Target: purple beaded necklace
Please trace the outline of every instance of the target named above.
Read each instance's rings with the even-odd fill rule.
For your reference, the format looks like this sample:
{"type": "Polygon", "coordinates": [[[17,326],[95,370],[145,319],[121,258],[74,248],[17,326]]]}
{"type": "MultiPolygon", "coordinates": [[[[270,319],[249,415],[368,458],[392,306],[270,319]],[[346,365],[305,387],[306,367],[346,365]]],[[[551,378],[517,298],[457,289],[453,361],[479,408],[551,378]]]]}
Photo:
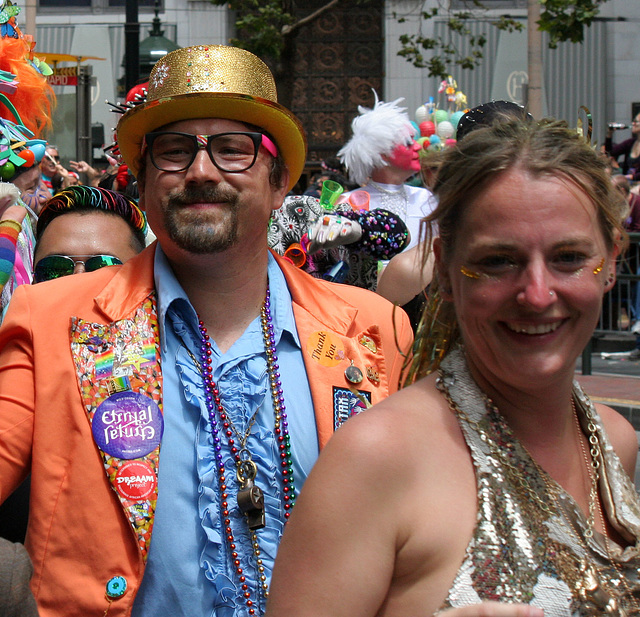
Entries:
{"type": "MultiPolygon", "coordinates": [[[[228,447],[236,465],[236,476],[241,487],[238,496],[239,507],[247,516],[253,551],[256,561],[260,592],[264,598],[268,598],[268,584],[256,530],[262,527],[264,523],[251,524],[254,515],[262,508],[261,514],[264,522],[264,502],[248,512],[241,504],[241,492],[261,499],[262,491],[253,482],[256,468],[245,445],[239,449],[234,439],[234,433],[238,435],[222,405],[218,388],[214,381],[211,359],[212,345],[205,326],[200,319],[199,326],[201,337],[201,368],[204,384],[205,400],[212,432],[220,492],[221,512],[225,534],[233,562],[250,616],[256,614],[256,603],[253,599],[236,550],[235,540],[231,526],[226,477],[220,432],[226,436],[228,447]]],[[[275,419],[274,431],[278,444],[281,472],[282,476],[285,524],[295,502],[295,490],[290,440],[285,405],[276,352],[275,338],[270,307],[270,292],[268,287],[266,296],[260,312],[260,316],[275,419]]]]}

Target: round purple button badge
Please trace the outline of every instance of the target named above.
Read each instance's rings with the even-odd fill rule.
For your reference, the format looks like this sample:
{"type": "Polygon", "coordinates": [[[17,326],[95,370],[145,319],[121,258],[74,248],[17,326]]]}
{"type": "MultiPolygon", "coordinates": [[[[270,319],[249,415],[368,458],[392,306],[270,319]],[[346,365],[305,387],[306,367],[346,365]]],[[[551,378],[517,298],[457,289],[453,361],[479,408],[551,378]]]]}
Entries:
{"type": "Polygon", "coordinates": [[[156,449],[162,439],[163,425],[163,418],[158,406],[151,398],[139,393],[127,391],[113,394],[99,405],[93,417],[92,428],[94,439],[101,450],[112,456],[125,459],[132,459],[142,457],[156,449]]]}

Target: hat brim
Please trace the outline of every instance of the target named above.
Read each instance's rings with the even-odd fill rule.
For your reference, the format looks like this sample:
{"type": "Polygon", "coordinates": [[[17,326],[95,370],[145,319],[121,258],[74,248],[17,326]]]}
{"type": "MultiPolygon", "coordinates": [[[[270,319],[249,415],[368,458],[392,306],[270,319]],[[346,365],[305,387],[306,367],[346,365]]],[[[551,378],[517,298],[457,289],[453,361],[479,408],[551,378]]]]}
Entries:
{"type": "Polygon", "coordinates": [[[290,174],[288,190],[292,189],[300,177],[306,161],[307,144],[304,130],[296,117],[283,106],[268,100],[248,95],[204,92],[186,94],[168,98],[160,99],[136,106],[123,115],[117,126],[117,142],[123,159],[133,174],[137,177],[140,167],[141,147],[145,134],[177,121],[201,118],[219,118],[233,120],[254,125],[263,129],[273,138],[282,156],[290,174]]]}

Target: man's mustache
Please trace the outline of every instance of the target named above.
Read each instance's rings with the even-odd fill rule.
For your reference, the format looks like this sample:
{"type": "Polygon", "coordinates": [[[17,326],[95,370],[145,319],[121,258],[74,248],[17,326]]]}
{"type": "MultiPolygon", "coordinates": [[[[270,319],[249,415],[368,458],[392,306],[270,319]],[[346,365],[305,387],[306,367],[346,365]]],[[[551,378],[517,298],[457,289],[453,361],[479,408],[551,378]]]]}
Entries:
{"type": "Polygon", "coordinates": [[[235,206],[237,200],[237,196],[235,192],[222,189],[218,187],[201,187],[199,188],[188,188],[170,197],[168,202],[169,206],[176,207],[198,203],[214,203],[227,202],[235,206]]]}

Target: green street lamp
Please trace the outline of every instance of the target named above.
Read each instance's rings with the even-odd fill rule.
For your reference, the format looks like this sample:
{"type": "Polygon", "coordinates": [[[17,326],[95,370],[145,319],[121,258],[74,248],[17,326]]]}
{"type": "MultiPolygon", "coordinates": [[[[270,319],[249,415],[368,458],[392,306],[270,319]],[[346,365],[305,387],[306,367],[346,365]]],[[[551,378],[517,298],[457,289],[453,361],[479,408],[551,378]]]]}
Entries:
{"type": "Polygon", "coordinates": [[[152,27],[147,38],[142,41],[139,46],[139,76],[141,81],[147,80],[154,65],[161,57],[172,51],[179,49],[179,46],[173,41],[164,36],[164,30],[161,29],[161,22],[158,15],[159,12],[158,5],[156,1],[155,16],[152,23],[152,27]]]}

